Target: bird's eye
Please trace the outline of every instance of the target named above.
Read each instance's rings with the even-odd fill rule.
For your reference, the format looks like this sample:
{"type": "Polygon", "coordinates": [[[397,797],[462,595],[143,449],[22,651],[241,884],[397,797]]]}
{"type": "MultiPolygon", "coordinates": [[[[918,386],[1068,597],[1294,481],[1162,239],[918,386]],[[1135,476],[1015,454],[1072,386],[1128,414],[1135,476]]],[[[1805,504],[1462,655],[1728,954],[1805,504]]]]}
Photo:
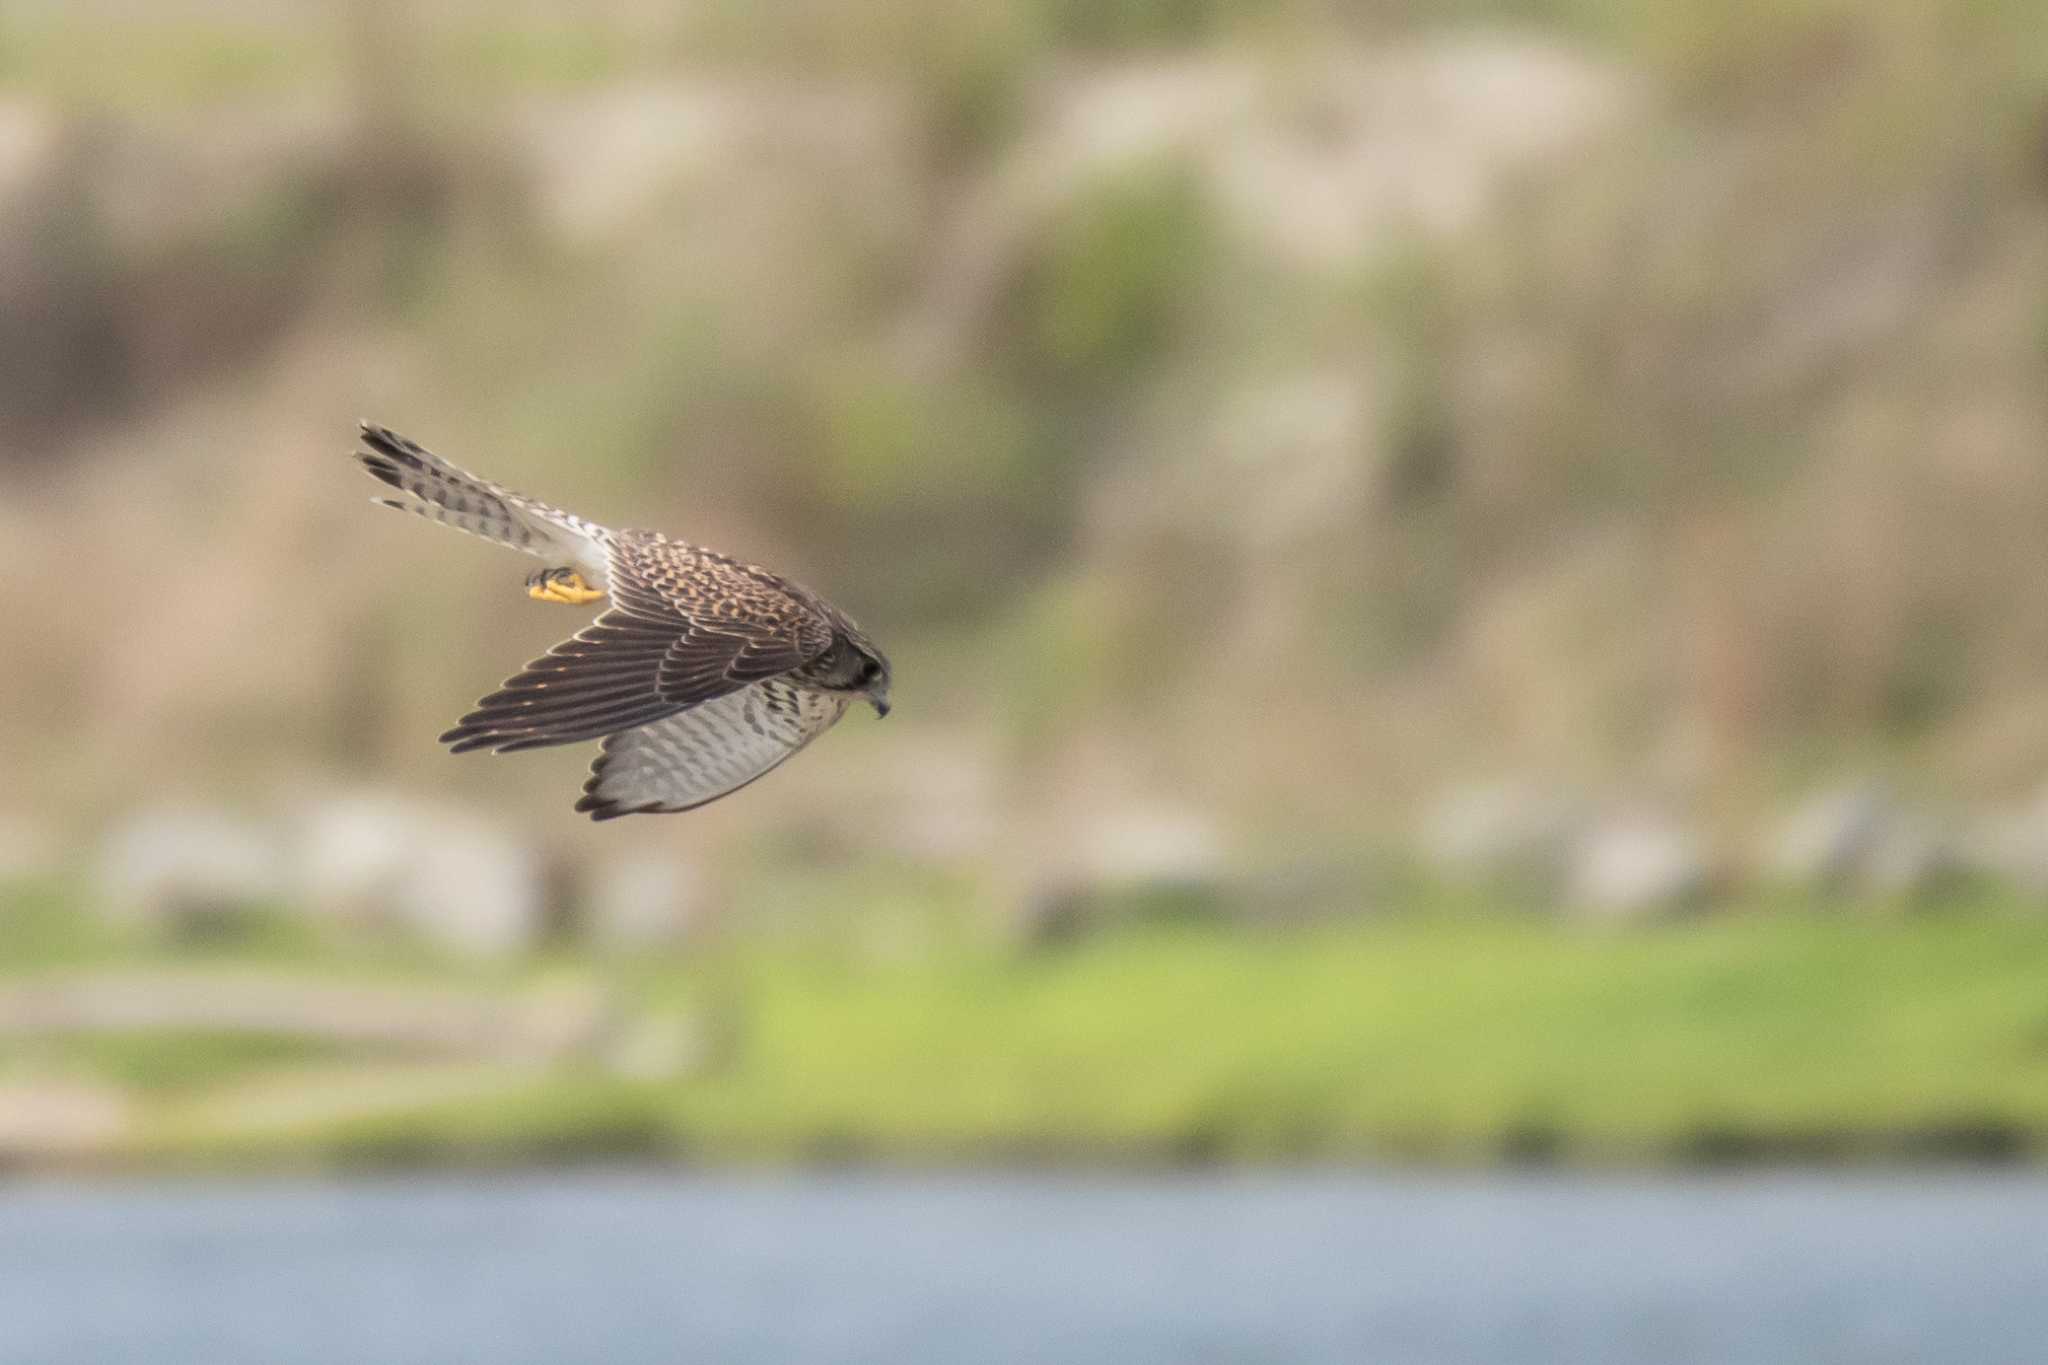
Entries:
{"type": "Polygon", "coordinates": [[[877,662],[871,658],[863,660],[859,676],[862,683],[872,683],[880,677],[881,669],[877,662]]]}

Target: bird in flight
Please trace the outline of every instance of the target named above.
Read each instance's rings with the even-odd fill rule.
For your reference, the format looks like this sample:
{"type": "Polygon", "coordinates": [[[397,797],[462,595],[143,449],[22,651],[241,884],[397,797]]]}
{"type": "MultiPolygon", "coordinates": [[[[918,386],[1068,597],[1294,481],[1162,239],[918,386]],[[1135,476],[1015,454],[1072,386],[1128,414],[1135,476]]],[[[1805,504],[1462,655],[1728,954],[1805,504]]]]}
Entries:
{"type": "Polygon", "coordinates": [[[881,717],[889,712],[890,664],[850,618],[810,590],[765,569],[647,530],[612,530],[478,478],[384,427],[364,422],[355,456],[368,473],[401,494],[375,500],[538,557],[548,565],[526,579],[529,597],[574,606],[610,601],[591,624],[525,666],[439,738],[456,753],[485,748],[499,753],[601,738],[602,745],[575,809],[599,821],[629,814],[679,812],[707,804],[762,777],[836,723],[854,700],[866,699],[881,717]]]}

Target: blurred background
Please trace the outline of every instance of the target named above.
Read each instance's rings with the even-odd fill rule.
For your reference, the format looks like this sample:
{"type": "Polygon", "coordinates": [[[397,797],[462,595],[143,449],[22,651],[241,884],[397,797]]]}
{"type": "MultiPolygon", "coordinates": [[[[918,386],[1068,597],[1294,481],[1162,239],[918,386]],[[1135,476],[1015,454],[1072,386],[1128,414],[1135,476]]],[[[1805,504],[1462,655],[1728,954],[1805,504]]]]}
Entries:
{"type": "MultiPolygon", "coordinates": [[[[924,1227],[932,1263],[982,1265],[943,1229],[1037,1228],[999,1269],[1017,1338],[965,1282],[945,1319],[1040,1358],[1299,1359],[1748,1359],[2035,1359],[2043,1249],[2010,1216],[2048,1213],[2037,1177],[1923,1173],[2048,1153],[2048,194],[2048,24],[2020,0],[1093,0],[477,3],[472,0],[11,0],[0,28],[0,1168],[64,1179],[15,1195],[17,1359],[181,1358],[157,1330],[198,1297],[121,1258],[184,1237],[277,1264],[306,1234],[425,1217],[405,1249],[580,1227],[593,1246],[489,1273],[593,1277],[611,1218],[758,1228],[764,1276],[791,1242],[867,1247],[924,1227]],[[850,611],[895,661],[894,715],[859,713],[767,781],[696,814],[593,825],[571,812],[590,747],[451,760],[434,735],[582,617],[523,596],[529,561],[379,510],[347,451],[360,417],[599,522],[658,528],[791,573],[850,611]],[[1057,1351],[1017,1345],[1075,1298],[1021,1287],[1072,1258],[1156,1266],[1057,1351]],[[342,1205],[254,1174],[518,1168],[511,1214],[464,1181],[342,1205]],[[1840,1282],[1705,1274],[1683,1249],[1781,1222],[1840,1282]],[[1901,1219],[1947,1230],[1945,1320],[1878,1248],[1901,1219]],[[90,1338],[28,1269],[164,1300],[90,1338]],[[750,1172],[679,1186],[531,1174],[615,1162],[750,1172]],[[1362,1289],[1329,1267],[1374,1262],[1379,1234],[1443,1272],[1362,1289]],[[1701,1186],[1682,1169],[1790,1163],[1807,1174],[1701,1186]],[[1208,1291],[1256,1264],[1291,1310],[1208,1291]],[[852,1187],[766,1171],[947,1169],[852,1187]],[[1481,1305],[1430,1296],[1475,1273],[1501,1288],[1481,1305]],[[140,1175],[197,1171],[211,1194],[162,1194],[140,1175]],[[1312,1164],[1373,1177],[1245,1175],[1312,1164]]],[[[722,1357],[936,1358],[838,1263],[811,1267],[854,1317],[733,1310],[722,1357]],[[801,1318],[829,1343],[761,1338],[801,1318]]],[[[190,1357],[314,1358],[253,1326],[190,1357]]],[[[402,1321],[380,1345],[340,1334],[335,1359],[412,1358],[402,1321]]]]}

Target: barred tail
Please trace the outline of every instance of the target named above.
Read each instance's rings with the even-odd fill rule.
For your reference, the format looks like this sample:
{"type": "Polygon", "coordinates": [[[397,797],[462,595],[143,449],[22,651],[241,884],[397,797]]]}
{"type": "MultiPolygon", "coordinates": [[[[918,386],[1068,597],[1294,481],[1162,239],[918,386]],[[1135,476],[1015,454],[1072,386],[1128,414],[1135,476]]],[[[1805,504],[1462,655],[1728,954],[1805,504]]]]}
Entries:
{"type": "Polygon", "coordinates": [[[370,475],[408,496],[375,499],[382,505],[417,514],[437,522],[565,566],[575,566],[597,584],[607,577],[604,528],[479,478],[447,462],[416,443],[379,425],[360,423],[361,448],[354,455],[370,475]]]}

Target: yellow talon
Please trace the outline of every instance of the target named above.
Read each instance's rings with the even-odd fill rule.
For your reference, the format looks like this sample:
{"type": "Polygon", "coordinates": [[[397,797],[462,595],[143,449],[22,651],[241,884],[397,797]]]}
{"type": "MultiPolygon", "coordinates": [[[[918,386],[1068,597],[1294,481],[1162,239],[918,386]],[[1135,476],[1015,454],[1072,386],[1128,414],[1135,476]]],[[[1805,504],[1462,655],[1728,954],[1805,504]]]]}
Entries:
{"type": "Polygon", "coordinates": [[[529,578],[527,582],[529,596],[536,600],[571,605],[584,605],[604,598],[606,593],[589,586],[574,569],[559,568],[541,571],[529,578]]]}

